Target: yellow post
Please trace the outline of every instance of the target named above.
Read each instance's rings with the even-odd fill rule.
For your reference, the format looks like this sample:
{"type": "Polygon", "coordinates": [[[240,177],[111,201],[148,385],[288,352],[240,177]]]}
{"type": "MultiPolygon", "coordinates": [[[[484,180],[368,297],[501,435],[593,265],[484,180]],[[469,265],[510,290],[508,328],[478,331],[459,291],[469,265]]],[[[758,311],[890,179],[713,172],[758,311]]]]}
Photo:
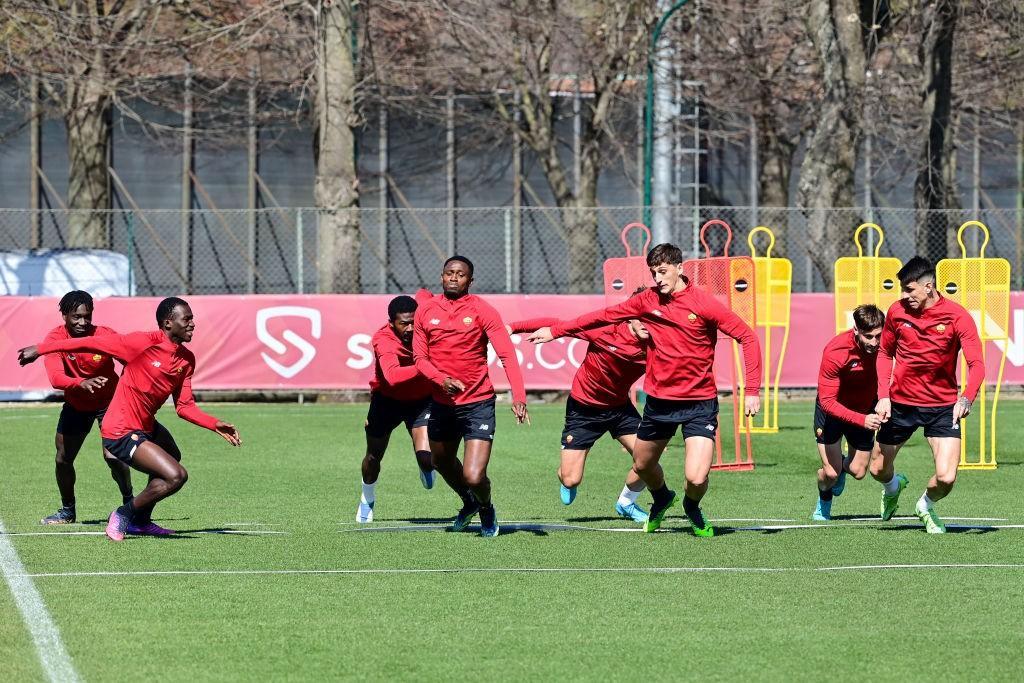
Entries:
{"type": "MultiPolygon", "coordinates": [[[[756,295],[756,326],[764,330],[763,361],[765,399],[759,423],[752,426],[751,431],[758,433],[778,433],[779,384],[790,331],[790,314],[792,283],[792,262],[785,258],[773,257],[771,253],[775,243],[775,236],[768,227],[759,226],[750,231],[747,241],[755,269],[756,295]],[[782,330],[781,345],[773,372],[772,355],[773,333],[777,328],[782,330]],[[763,256],[758,256],[754,241],[755,235],[761,233],[767,234],[768,243],[763,256]]],[[[734,362],[740,363],[739,353],[734,344],[734,362]]]]}
{"type": "MultiPolygon", "coordinates": [[[[936,266],[937,286],[941,293],[965,307],[976,321],[982,346],[983,357],[987,357],[987,342],[995,342],[1001,349],[998,371],[990,408],[987,402],[987,383],[983,383],[973,409],[978,423],[977,453],[968,454],[970,417],[961,423],[961,469],[993,470],[997,468],[996,447],[997,410],[1009,339],[1010,263],[1002,258],[985,258],[984,253],[989,241],[989,229],[981,222],[972,220],[961,225],[956,235],[961,251],[961,258],[940,260],[936,266]],[[965,230],[971,227],[981,230],[984,238],[977,257],[969,257],[962,237],[965,230]]],[[[960,360],[960,376],[961,388],[965,385],[967,377],[966,361],[960,360]]]]}
{"type": "Polygon", "coordinates": [[[854,234],[854,240],[858,253],[857,257],[840,257],[834,265],[835,329],[837,334],[853,327],[852,312],[858,305],[873,304],[885,311],[901,296],[896,274],[902,266],[899,259],[892,257],[883,257],[879,256],[884,237],[884,233],[881,227],[873,223],[864,223],[857,228],[854,234]],[[874,229],[878,235],[878,241],[875,246],[873,255],[865,256],[860,240],[860,234],[866,229],[874,229]]]}

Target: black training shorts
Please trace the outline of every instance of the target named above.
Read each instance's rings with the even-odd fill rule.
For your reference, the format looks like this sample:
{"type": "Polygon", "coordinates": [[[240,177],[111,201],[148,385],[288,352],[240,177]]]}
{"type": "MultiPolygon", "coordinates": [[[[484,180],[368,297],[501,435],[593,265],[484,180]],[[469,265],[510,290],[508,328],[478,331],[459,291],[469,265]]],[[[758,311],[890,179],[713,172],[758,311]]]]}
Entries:
{"type": "Polygon", "coordinates": [[[564,427],[561,440],[561,448],[567,450],[589,450],[606,432],[616,439],[624,435],[636,434],[641,420],[640,415],[629,401],[620,406],[606,408],[587,405],[570,396],[566,403],[564,427]]]}
{"type": "Polygon", "coordinates": [[[660,399],[649,395],[645,403],[643,416],[637,432],[637,438],[647,441],[666,440],[672,438],[678,426],[684,438],[698,436],[714,440],[717,431],[719,406],[717,397],[703,400],[682,400],[660,399]]]}
{"type": "Polygon", "coordinates": [[[492,441],[496,427],[495,420],[495,396],[477,402],[459,405],[450,405],[433,401],[430,406],[428,426],[428,436],[431,441],[440,442],[460,440],[481,440],[492,441]]]}
{"type": "Polygon", "coordinates": [[[820,404],[816,401],[814,417],[814,426],[817,443],[826,445],[835,444],[842,438],[846,439],[848,445],[856,450],[869,452],[873,449],[875,437],[873,431],[862,426],[858,426],[826,413],[820,404]]]}
{"type": "Polygon", "coordinates": [[[64,435],[86,435],[90,432],[94,422],[101,422],[106,412],[106,407],[96,411],[79,411],[65,401],[61,410],[56,429],[57,433],[64,435]]]}
{"type": "MultiPolygon", "coordinates": [[[[139,430],[135,430],[115,439],[102,438],[103,447],[123,463],[130,464],[135,452],[139,445],[147,441],[169,442],[173,446],[173,440],[167,430],[158,422],[154,422],[154,429],[152,433],[139,430]]],[[[174,453],[170,454],[178,459],[174,453]]]]}
{"type": "Polygon", "coordinates": [[[413,401],[403,401],[385,396],[379,393],[371,393],[370,403],[365,423],[365,431],[367,435],[377,438],[383,438],[389,436],[403,421],[408,430],[418,427],[426,426],[430,417],[431,409],[431,401],[429,397],[413,401]]]}
{"type": "Polygon", "coordinates": [[[923,427],[925,437],[952,438],[961,438],[959,423],[954,425],[952,416],[953,404],[947,406],[921,407],[891,402],[891,416],[878,430],[877,439],[880,444],[891,445],[901,444],[907,441],[919,427],[923,427]]]}

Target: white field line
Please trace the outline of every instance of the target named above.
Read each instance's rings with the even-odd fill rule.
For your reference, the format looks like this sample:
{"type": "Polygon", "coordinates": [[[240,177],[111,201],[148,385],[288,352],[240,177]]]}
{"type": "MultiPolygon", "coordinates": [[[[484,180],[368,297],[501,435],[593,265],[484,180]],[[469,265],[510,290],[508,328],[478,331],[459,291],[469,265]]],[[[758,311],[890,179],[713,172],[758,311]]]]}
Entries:
{"type": "Polygon", "coordinates": [[[25,570],[11,542],[5,535],[6,528],[0,520],[0,568],[30,633],[43,669],[48,679],[55,682],[79,681],[78,675],[60,637],[59,632],[29,574],[25,570]]]}
{"type": "MultiPolygon", "coordinates": [[[[585,531],[627,533],[640,533],[644,530],[639,527],[622,527],[612,528],[567,524],[528,522],[501,522],[501,529],[523,531],[585,531]]],[[[765,531],[803,529],[862,528],[868,525],[861,523],[846,522],[836,523],[782,524],[726,527],[732,531],[765,531]]],[[[418,532],[446,531],[450,524],[394,525],[390,526],[372,525],[364,525],[354,528],[339,529],[337,533],[349,533],[396,532],[401,531],[418,532]]],[[[946,524],[947,529],[989,530],[1008,529],[1024,529],[1024,524],[970,525],[946,524]]],[[[924,528],[920,523],[902,524],[887,524],[875,519],[880,525],[885,524],[885,528],[924,528]]],[[[479,530],[479,525],[469,525],[467,531],[479,530]]],[[[725,520],[710,520],[714,523],[725,520]]],[[[666,531],[673,530],[669,526],[666,531]]]]}
{"type": "Polygon", "coordinates": [[[219,575],[236,576],[259,575],[380,575],[453,574],[548,574],[603,573],[659,574],[690,573],[802,573],[907,570],[948,570],[991,569],[1024,570],[1024,564],[982,563],[966,564],[899,564],[849,565],[818,567],[603,567],[526,567],[410,568],[319,569],[189,570],[111,571],[81,572],[45,572],[20,575],[25,578],[145,577],[152,576],[210,576],[219,575]]]}
{"type": "MultiPolygon", "coordinates": [[[[100,531],[57,531],[47,532],[43,531],[37,532],[8,532],[4,531],[0,533],[0,537],[7,536],[32,537],[49,536],[104,536],[106,532],[100,531]]],[[[241,530],[225,529],[221,530],[205,529],[192,531],[186,530],[178,530],[176,534],[223,534],[246,535],[286,535],[290,532],[283,531],[265,530],[241,530]]]]}

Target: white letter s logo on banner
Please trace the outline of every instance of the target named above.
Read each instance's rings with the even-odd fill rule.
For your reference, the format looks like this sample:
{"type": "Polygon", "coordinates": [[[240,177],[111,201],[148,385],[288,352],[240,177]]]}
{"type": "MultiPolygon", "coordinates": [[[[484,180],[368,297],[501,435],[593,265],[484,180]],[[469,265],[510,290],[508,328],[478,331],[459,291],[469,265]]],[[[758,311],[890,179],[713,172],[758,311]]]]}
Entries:
{"type": "MultiPolygon", "coordinates": [[[[321,313],[318,309],[296,306],[282,306],[262,309],[256,313],[256,333],[259,340],[277,354],[284,354],[289,348],[268,332],[267,323],[270,319],[280,317],[298,317],[308,319],[311,325],[311,334],[314,339],[319,339],[321,335],[321,313]]],[[[275,372],[286,379],[291,378],[307,367],[316,355],[316,348],[308,341],[290,329],[285,329],[281,336],[302,352],[301,357],[293,364],[286,366],[281,364],[262,351],[261,356],[265,363],[275,372]]]]}

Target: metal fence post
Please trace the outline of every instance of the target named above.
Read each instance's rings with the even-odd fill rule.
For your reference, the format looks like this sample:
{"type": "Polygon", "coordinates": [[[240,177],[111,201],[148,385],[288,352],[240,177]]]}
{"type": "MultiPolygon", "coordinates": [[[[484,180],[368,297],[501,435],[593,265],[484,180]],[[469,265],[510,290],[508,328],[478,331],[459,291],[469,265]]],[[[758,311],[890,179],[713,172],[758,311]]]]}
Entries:
{"type": "Polygon", "coordinates": [[[512,236],[512,210],[507,208],[504,211],[504,232],[505,252],[506,256],[505,261],[505,290],[508,294],[513,292],[513,249],[512,245],[513,241],[512,236]]]}
{"type": "Polygon", "coordinates": [[[297,284],[297,294],[304,294],[304,248],[303,225],[303,211],[301,208],[296,210],[297,214],[295,223],[296,227],[296,262],[297,284]]]}
{"type": "Polygon", "coordinates": [[[127,238],[128,246],[128,296],[134,296],[135,292],[134,281],[134,264],[135,244],[134,221],[134,212],[128,211],[126,217],[127,238]]]}

